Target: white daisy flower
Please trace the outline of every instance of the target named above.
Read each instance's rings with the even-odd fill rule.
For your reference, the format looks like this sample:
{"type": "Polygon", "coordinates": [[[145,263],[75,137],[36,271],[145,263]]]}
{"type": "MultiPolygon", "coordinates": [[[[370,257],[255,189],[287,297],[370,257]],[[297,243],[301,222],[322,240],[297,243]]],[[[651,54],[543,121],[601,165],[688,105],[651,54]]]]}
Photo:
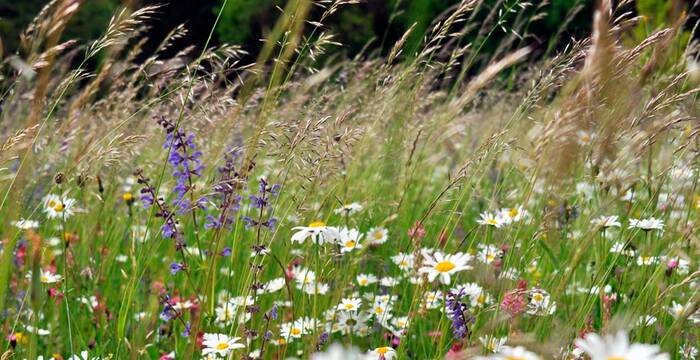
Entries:
{"type": "Polygon", "coordinates": [[[280,278],[276,278],[269,281],[263,285],[263,288],[259,289],[258,292],[259,294],[266,293],[273,293],[278,291],[285,287],[286,283],[285,279],[281,277],[280,278]]]}
{"type": "Polygon", "coordinates": [[[413,269],[414,263],[414,255],[407,253],[399,253],[391,257],[392,262],[398,266],[400,270],[407,271],[413,269]]]}
{"type": "Polygon", "coordinates": [[[696,360],[699,352],[697,348],[689,344],[682,344],[679,349],[679,353],[682,359],[685,360],[696,360]]]}
{"type": "Polygon", "coordinates": [[[384,287],[393,287],[399,284],[400,280],[399,278],[395,277],[383,277],[380,281],[380,285],[384,287]]]}
{"type": "Polygon", "coordinates": [[[358,298],[346,298],[341,300],[341,302],[337,307],[337,309],[342,311],[353,312],[358,311],[362,304],[362,299],[358,298]]]}
{"type": "Polygon", "coordinates": [[[359,286],[364,287],[368,286],[377,282],[378,281],[377,277],[371,274],[359,274],[356,278],[356,280],[359,286]]]}
{"type": "Polygon", "coordinates": [[[361,354],[357,348],[353,347],[347,348],[342,345],[338,343],[332,343],[325,352],[319,352],[311,354],[310,360],[360,360],[363,358],[361,354]]]}
{"type": "Polygon", "coordinates": [[[280,329],[280,334],[282,338],[286,339],[301,338],[305,334],[305,330],[304,326],[303,321],[298,320],[291,323],[285,323],[281,324],[280,329]]]}
{"type": "Polygon", "coordinates": [[[637,265],[642,266],[651,266],[655,264],[659,261],[658,257],[654,256],[638,256],[637,259],[637,265]]]}
{"type": "Polygon", "coordinates": [[[480,249],[477,255],[477,259],[487,264],[492,264],[496,260],[501,257],[503,252],[500,248],[490,244],[486,245],[482,244],[477,245],[480,249]]]}
{"type": "Polygon", "coordinates": [[[384,346],[376,348],[368,353],[367,360],[371,360],[375,359],[380,360],[389,360],[393,359],[396,355],[396,351],[390,347],[384,346]]]}
{"type": "Polygon", "coordinates": [[[618,221],[619,217],[615,215],[611,215],[613,216],[601,216],[595,219],[591,220],[591,224],[601,228],[620,227],[621,223],[618,221]]]}
{"type": "Polygon", "coordinates": [[[471,269],[471,266],[466,264],[471,260],[472,256],[466,253],[446,254],[437,251],[430,255],[424,254],[423,266],[419,270],[420,273],[424,273],[428,275],[428,280],[432,283],[438,276],[443,284],[450,284],[451,280],[451,275],[458,272],[471,269]]]}
{"type": "Polygon", "coordinates": [[[56,218],[67,218],[74,214],[74,207],[76,203],[75,199],[69,198],[62,198],[57,195],[49,194],[44,199],[44,211],[49,219],[56,218]]]}
{"type": "Polygon", "coordinates": [[[41,282],[47,284],[52,284],[61,281],[62,277],[61,275],[52,273],[51,272],[42,270],[41,272],[40,279],[41,282]]]}
{"type": "Polygon", "coordinates": [[[576,339],[575,345],[581,349],[593,360],[607,360],[611,359],[622,360],[665,360],[670,359],[670,355],[660,352],[660,347],[656,345],[640,344],[638,343],[630,344],[627,334],[623,331],[619,331],[615,336],[608,335],[603,337],[594,333],[589,333],[582,339],[576,339]]]}
{"type": "Polygon", "coordinates": [[[490,336],[482,336],[478,338],[484,348],[491,352],[496,353],[500,352],[504,346],[507,341],[507,337],[497,337],[489,335],[490,336]]]}
{"type": "Polygon", "coordinates": [[[230,337],[224,334],[220,334],[204,333],[202,345],[204,346],[202,354],[206,356],[210,354],[220,356],[226,356],[233,350],[243,348],[246,346],[237,342],[241,339],[238,337],[230,337]]]}
{"type": "Polygon", "coordinates": [[[386,242],[388,238],[388,230],[382,227],[374,227],[369,230],[366,235],[369,242],[373,245],[377,245],[382,244],[386,242]]]}
{"type": "Polygon", "coordinates": [[[531,292],[530,296],[530,300],[527,312],[528,314],[541,316],[553,314],[556,310],[556,303],[551,300],[551,296],[545,291],[541,289],[536,289],[531,292]]]}
{"type": "Polygon", "coordinates": [[[497,217],[502,219],[507,224],[518,222],[524,219],[528,216],[528,211],[523,208],[520,204],[519,206],[511,208],[503,208],[499,210],[497,217]]]}
{"type": "Polygon", "coordinates": [[[363,248],[360,242],[363,236],[357,229],[342,228],[339,232],[339,236],[337,240],[341,248],[341,253],[345,253],[358,249],[363,248]]]}
{"type": "Polygon", "coordinates": [[[309,237],[316,244],[321,245],[327,242],[336,240],[341,236],[335,227],[327,226],[323,221],[315,221],[306,226],[300,226],[292,228],[292,230],[298,230],[291,238],[292,242],[303,243],[309,237]]]}
{"type": "Polygon", "coordinates": [[[490,356],[482,357],[476,357],[476,360],[538,360],[541,358],[536,354],[529,351],[525,348],[521,346],[514,347],[506,346],[501,346],[500,350],[497,353],[490,356]]]}
{"type": "Polygon", "coordinates": [[[582,146],[585,146],[590,144],[592,140],[596,138],[596,134],[588,131],[583,130],[579,130],[577,133],[577,143],[582,146]]]}
{"type": "Polygon", "coordinates": [[[443,298],[443,294],[442,292],[438,290],[439,291],[431,291],[427,292],[424,296],[424,303],[426,308],[429,309],[434,309],[439,307],[440,306],[440,302],[443,298]]]}
{"type": "Polygon", "coordinates": [[[629,218],[629,224],[628,228],[630,229],[637,228],[641,229],[645,231],[656,230],[663,230],[664,226],[663,220],[652,217],[647,219],[639,219],[629,218]]]}
{"type": "Polygon", "coordinates": [[[507,223],[505,219],[500,216],[500,214],[496,214],[488,212],[482,212],[479,219],[475,220],[481,225],[492,226],[498,228],[502,227],[507,223]]]}

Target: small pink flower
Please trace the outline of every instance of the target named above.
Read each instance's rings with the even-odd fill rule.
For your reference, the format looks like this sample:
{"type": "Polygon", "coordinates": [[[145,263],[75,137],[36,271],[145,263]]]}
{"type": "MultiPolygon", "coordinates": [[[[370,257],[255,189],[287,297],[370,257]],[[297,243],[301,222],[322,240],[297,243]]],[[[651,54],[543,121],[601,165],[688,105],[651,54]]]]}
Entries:
{"type": "Polygon", "coordinates": [[[504,297],[500,305],[501,309],[507,313],[512,317],[515,317],[525,312],[527,308],[527,302],[525,298],[520,290],[515,290],[507,293],[504,297]]]}
{"type": "Polygon", "coordinates": [[[412,239],[416,238],[417,239],[421,239],[425,237],[426,233],[425,229],[420,221],[419,221],[414,224],[414,225],[408,232],[409,237],[412,239]]]}

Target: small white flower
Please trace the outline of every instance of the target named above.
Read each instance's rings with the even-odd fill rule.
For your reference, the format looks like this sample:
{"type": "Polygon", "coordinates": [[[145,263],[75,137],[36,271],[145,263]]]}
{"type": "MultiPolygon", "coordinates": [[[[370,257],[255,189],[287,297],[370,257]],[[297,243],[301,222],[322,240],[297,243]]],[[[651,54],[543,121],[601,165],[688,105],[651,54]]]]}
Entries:
{"type": "Polygon", "coordinates": [[[343,215],[347,215],[347,216],[355,214],[361,211],[363,208],[361,204],[354,202],[353,203],[344,205],[339,208],[335,209],[334,212],[336,214],[343,215]]]}
{"type": "Polygon", "coordinates": [[[649,315],[645,315],[639,317],[636,324],[638,326],[642,326],[642,327],[646,326],[650,326],[656,323],[657,319],[655,316],[649,315]]]}
{"type": "Polygon", "coordinates": [[[478,246],[480,249],[477,255],[477,259],[487,264],[491,264],[502,256],[503,251],[499,248],[493,245],[489,245],[479,244],[478,246]]]}
{"type": "Polygon", "coordinates": [[[596,134],[594,133],[583,130],[579,130],[577,133],[577,143],[580,145],[584,146],[590,144],[592,140],[596,138],[596,134]]]}
{"type": "Polygon", "coordinates": [[[34,229],[38,228],[39,224],[39,222],[34,220],[26,219],[21,219],[13,222],[13,225],[22,230],[34,229]]]}
{"type": "Polygon", "coordinates": [[[601,216],[595,219],[591,220],[591,224],[603,228],[616,227],[620,227],[621,223],[618,221],[619,217],[615,215],[611,215],[613,216],[601,216]]]}
{"type": "Polygon", "coordinates": [[[518,222],[524,219],[528,216],[528,212],[523,207],[519,205],[519,206],[511,208],[504,208],[499,210],[497,217],[503,220],[507,224],[518,222]]]}
{"type": "Polygon", "coordinates": [[[684,344],[680,346],[679,350],[679,354],[680,354],[682,359],[685,360],[696,360],[699,352],[697,348],[689,344],[684,344]]]}
{"type": "Polygon", "coordinates": [[[55,274],[48,271],[42,271],[44,270],[41,271],[40,280],[41,282],[47,284],[52,284],[61,281],[62,277],[61,275],[55,274]]]}
{"type": "Polygon", "coordinates": [[[74,214],[74,207],[76,203],[75,199],[69,198],[63,198],[57,195],[49,194],[44,199],[44,211],[49,219],[56,218],[67,218],[74,214]]]}
{"type": "Polygon", "coordinates": [[[629,218],[629,224],[628,229],[637,228],[641,229],[645,231],[654,230],[663,230],[664,226],[664,221],[653,217],[646,219],[639,219],[629,218]]]}
{"type": "Polygon", "coordinates": [[[507,341],[507,337],[484,336],[480,336],[479,339],[482,345],[486,349],[491,352],[496,353],[500,352],[507,341]]]}
{"type": "Polygon", "coordinates": [[[399,253],[391,257],[392,262],[398,266],[400,270],[407,271],[413,269],[414,263],[414,258],[413,254],[405,253],[399,253]]]}
{"type": "Polygon", "coordinates": [[[637,265],[642,266],[648,266],[655,265],[659,261],[658,257],[654,256],[638,256],[637,261],[637,265]]]}
{"type": "Polygon", "coordinates": [[[371,245],[377,245],[382,244],[386,242],[388,238],[388,232],[385,228],[381,227],[374,227],[369,230],[366,236],[371,245]]]}

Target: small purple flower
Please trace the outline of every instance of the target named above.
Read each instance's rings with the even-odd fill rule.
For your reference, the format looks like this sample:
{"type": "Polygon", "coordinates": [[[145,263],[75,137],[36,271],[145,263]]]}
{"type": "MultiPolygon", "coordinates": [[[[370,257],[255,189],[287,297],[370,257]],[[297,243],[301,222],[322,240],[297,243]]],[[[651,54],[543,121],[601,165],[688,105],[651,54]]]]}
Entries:
{"type": "Polygon", "coordinates": [[[447,314],[451,321],[451,325],[453,332],[454,339],[464,339],[469,335],[470,331],[468,326],[476,320],[470,315],[468,305],[460,300],[465,296],[463,288],[458,293],[450,292],[448,293],[446,302],[447,314]]]}
{"type": "Polygon", "coordinates": [[[170,264],[170,271],[171,275],[176,275],[176,274],[184,269],[184,265],[180,263],[176,262],[174,262],[170,264]]]}
{"type": "Polygon", "coordinates": [[[186,323],[185,326],[185,328],[181,334],[182,337],[190,337],[191,327],[190,323],[186,323]]]}
{"type": "Polygon", "coordinates": [[[229,247],[225,247],[221,252],[220,254],[222,257],[226,257],[231,256],[232,253],[232,249],[229,247]]]}
{"type": "Polygon", "coordinates": [[[177,317],[177,314],[173,307],[168,303],[164,304],[164,308],[161,312],[159,316],[161,320],[167,322],[177,317]]]}

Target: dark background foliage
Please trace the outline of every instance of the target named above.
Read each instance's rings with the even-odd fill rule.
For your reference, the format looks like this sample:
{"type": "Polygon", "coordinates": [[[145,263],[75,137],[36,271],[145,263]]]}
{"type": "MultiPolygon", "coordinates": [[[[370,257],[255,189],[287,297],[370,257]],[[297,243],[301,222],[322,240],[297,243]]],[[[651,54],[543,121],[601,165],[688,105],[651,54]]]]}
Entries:
{"type": "MultiPolygon", "coordinates": [[[[415,23],[416,28],[406,45],[408,55],[420,46],[423,37],[434,19],[439,18],[457,4],[459,0],[362,0],[359,4],[346,6],[325,21],[325,26],[343,46],[333,49],[333,53],[352,57],[365,48],[370,52],[386,53],[410,26],[415,23]]],[[[180,40],[182,46],[191,45],[201,47],[206,41],[224,0],[83,0],[80,11],[72,20],[64,37],[86,41],[98,37],[104,29],[114,11],[121,6],[139,7],[143,5],[162,4],[159,17],[151,23],[147,34],[150,38],[144,56],[148,55],[148,49],[156,46],[171,29],[184,22],[189,31],[188,36],[180,40]]],[[[278,19],[287,0],[228,0],[210,44],[229,43],[242,45],[253,57],[262,45],[262,41],[278,19]]],[[[534,1],[529,11],[545,13],[543,17],[531,23],[527,29],[530,36],[520,41],[536,48],[552,50],[572,37],[585,36],[589,31],[595,0],[552,0],[549,4],[538,9],[542,2],[534,1]]],[[[46,0],[0,0],[0,31],[5,55],[17,52],[19,34],[46,3],[46,0]]],[[[634,11],[641,10],[653,19],[663,17],[665,12],[664,1],[652,0],[637,0],[634,11]]],[[[485,0],[474,16],[476,21],[485,18],[491,9],[514,3],[518,0],[485,0]]],[[[483,54],[493,51],[505,33],[500,29],[481,45],[483,54]]],[[[316,20],[324,10],[316,5],[309,19],[316,20]]],[[[465,36],[463,43],[469,42],[470,36],[474,36],[474,31],[465,36]]]]}

